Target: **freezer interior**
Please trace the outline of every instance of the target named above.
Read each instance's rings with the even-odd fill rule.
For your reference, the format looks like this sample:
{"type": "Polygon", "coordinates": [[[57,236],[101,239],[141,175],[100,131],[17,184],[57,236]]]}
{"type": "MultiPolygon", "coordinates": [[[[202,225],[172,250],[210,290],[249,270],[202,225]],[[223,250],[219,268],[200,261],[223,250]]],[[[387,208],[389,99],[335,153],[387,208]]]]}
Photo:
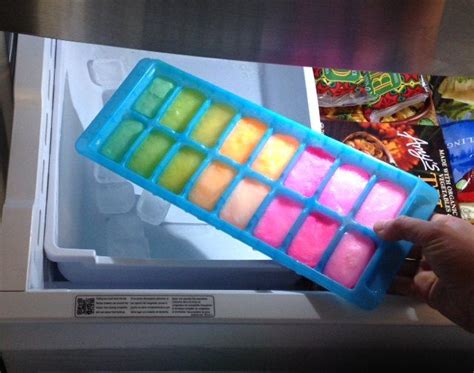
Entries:
{"type": "Polygon", "coordinates": [[[117,176],[79,155],[74,148],[75,141],[100,110],[138,61],[143,58],[157,58],[182,69],[254,102],[260,104],[308,126],[320,121],[314,117],[317,106],[313,102],[311,114],[307,91],[308,71],[301,67],[296,67],[167,54],[62,41],[58,41],[51,56],[54,61],[54,73],[51,127],[50,156],[48,174],[44,241],[46,273],[45,287],[67,287],[150,288],[291,289],[314,286],[302,278],[271,261],[268,257],[178,208],[145,192],[139,187],[117,176]]]}

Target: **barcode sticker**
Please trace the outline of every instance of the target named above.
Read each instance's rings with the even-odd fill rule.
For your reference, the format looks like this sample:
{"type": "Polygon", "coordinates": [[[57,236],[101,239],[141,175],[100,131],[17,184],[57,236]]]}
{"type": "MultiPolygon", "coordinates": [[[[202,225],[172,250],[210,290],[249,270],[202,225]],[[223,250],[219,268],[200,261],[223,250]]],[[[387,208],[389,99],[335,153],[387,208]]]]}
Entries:
{"type": "Polygon", "coordinates": [[[202,318],[211,318],[215,316],[215,304],[213,296],[191,295],[169,295],[165,296],[145,295],[128,296],[114,295],[91,296],[87,295],[76,296],[75,303],[75,316],[79,318],[101,317],[179,317],[202,318]]]}

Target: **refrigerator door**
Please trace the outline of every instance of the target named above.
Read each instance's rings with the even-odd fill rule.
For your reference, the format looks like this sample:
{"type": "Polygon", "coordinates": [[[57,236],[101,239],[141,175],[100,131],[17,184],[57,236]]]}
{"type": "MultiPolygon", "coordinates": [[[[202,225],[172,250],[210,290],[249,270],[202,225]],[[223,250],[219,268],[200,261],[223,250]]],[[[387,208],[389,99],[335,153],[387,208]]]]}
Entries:
{"type": "Polygon", "coordinates": [[[247,1],[231,0],[220,2],[213,0],[198,0],[182,2],[139,0],[132,1],[102,0],[77,2],[73,0],[25,1],[9,1],[0,11],[0,29],[61,39],[183,54],[274,63],[381,71],[395,71],[414,72],[438,75],[472,75],[474,52],[469,46],[474,38],[471,16],[474,12],[473,1],[417,0],[387,0],[383,1],[363,0],[314,0],[251,0],[247,1]]]}

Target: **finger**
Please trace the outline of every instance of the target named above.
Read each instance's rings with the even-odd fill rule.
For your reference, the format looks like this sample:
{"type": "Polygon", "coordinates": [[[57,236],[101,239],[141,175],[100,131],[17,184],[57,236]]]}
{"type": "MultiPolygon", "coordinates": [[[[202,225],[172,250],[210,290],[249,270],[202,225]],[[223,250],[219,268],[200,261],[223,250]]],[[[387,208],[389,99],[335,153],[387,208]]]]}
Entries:
{"type": "Polygon", "coordinates": [[[433,223],[426,221],[405,216],[402,216],[394,220],[377,222],[374,226],[374,230],[382,239],[392,241],[403,240],[410,241],[416,244],[421,245],[425,243],[433,234],[433,223]]]}
{"type": "Polygon", "coordinates": [[[431,222],[435,222],[437,223],[441,222],[445,222],[446,220],[450,218],[450,216],[448,216],[440,214],[434,214],[430,220],[431,222]]]}
{"type": "Polygon", "coordinates": [[[430,294],[432,291],[438,280],[438,278],[433,271],[421,271],[415,276],[414,281],[414,289],[417,295],[424,301],[430,305],[430,294]]]}

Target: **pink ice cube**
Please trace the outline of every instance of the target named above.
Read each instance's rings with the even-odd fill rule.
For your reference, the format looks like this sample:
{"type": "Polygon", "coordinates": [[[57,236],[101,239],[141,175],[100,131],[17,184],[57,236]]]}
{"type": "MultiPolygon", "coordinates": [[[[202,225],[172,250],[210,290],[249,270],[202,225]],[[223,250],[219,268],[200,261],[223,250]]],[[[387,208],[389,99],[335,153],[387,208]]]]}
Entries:
{"type": "Polygon", "coordinates": [[[394,218],[398,215],[407,197],[406,190],[397,185],[387,181],[381,181],[376,183],[359,210],[356,216],[356,220],[367,227],[372,228],[375,222],[382,220],[386,220],[394,218]]]}
{"type": "Polygon", "coordinates": [[[366,267],[375,250],[375,245],[373,241],[368,238],[357,233],[350,232],[345,234],[329,259],[323,272],[329,277],[349,288],[353,288],[359,279],[362,273],[366,267]]]}
{"type": "Polygon", "coordinates": [[[290,229],[301,212],[302,208],[299,204],[288,198],[284,197],[278,197],[271,202],[258,224],[254,232],[254,235],[274,247],[278,247],[282,244],[290,229]]]}
{"type": "Polygon", "coordinates": [[[350,165],[344,165],[339,167],[331,178],[321,194],[319,201],[322,204],[341,214],[347,214],[351,209],[354,204],[366,185],[370,177],[368,173],[357,167],[350,165]]]}
{"type": "Polygon", "coordinates": [[[315,192],[334,161],[335,158],[318,148],[307,148],[303,153],[290,173],[284,184],[288,187],[298,192],[307,197],[312,196],[315,192]]]}
{"type": "Polygon", "coordinates": [[[309,215],[293,240],[291,246],[289,247],[288,254],[297,260],[311,267],[315,267],[319,262],[321,257],[334,236],[339,226],[339,224],[331,218],[318,214],[309,215]]]}

